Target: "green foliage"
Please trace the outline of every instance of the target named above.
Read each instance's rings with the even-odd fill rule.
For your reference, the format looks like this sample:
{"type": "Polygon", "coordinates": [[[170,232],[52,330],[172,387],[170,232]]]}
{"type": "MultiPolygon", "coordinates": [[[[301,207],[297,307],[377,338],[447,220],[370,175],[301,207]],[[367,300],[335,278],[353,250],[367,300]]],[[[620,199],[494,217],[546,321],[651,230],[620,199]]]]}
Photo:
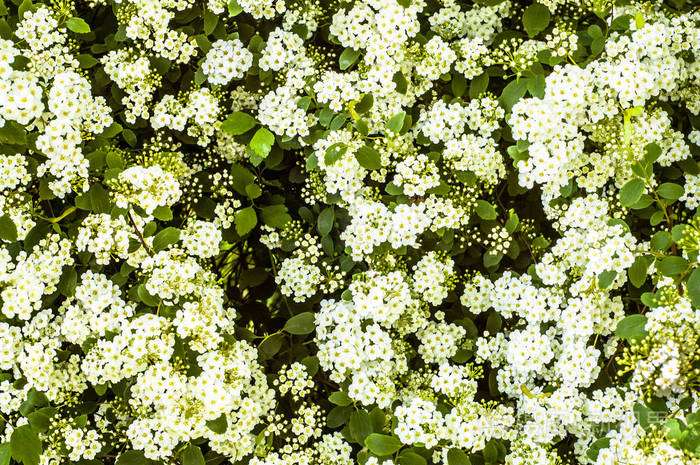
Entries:
{"type": "Polygon", "coordinates": [[[74,17],[70,18],[66,21],[66,27],[72,31],[76,33],[85,34],[91,32],[90,26],[81,18],[74,17]]]}
{"type": "Polygon", "coordinates": [[[222,123],[221,129],[226,132],[233,135],[240,135],[245,133],[256,126],[257,122],[254,118],[246,113],[239,111],[231,113],[222,123]]]}
{"type": "Polygon", "coordinates": [[[15,429],[12,433],[10,441],[10,445],[11,455],[13,459],[25,465],[38,465],[42,449],[42,444],[37,435],[30,425],[24,425],[15,429]]]}
{"type": "Polygon", "coordinates": [[[365,438],[364,444],[371,452],[377,456],[385,456],[393,454],[402,447],[402,443],[395,437],[387,435],[375,433],[373,433],[365,438]]]}
{"type": "Polygon", "coordinates": [[[304,312],[290,318],[285,324],[283,329],[290,334],[301,335],[305,335],[313,332],[315,328],[314,315],[312,312],[304,312]]]}
{"type": "Polygon", "coordinates": [[[633,315],[629,315],[619,322],[615,330],[615,335],[622,338],[629,339],[637,338],[645,336],[647,334],[645,327],[647,319],[644,315],[635,314],[633,315]]]}
{"type": "Polygon", "coordinates": [[[533,3],[526,8],[523,14],[522,21],[524,27],[529,36],[533,37],[546,29],[550,21],[550,11],[543,3],[533,3]]]}

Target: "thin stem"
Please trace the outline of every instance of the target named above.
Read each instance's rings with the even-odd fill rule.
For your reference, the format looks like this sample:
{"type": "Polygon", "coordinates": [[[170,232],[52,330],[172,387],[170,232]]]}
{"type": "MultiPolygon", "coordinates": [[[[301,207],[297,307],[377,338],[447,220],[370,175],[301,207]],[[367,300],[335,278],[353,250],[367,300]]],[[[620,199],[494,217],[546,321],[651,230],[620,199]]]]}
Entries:
{"type": "Polygon", "coordinates": [[[147,244],[144,239],[133,218],[130,211],[127,211],[127,215],[140,241],[151,258],[154,254],[152,250],[147,244]]]}

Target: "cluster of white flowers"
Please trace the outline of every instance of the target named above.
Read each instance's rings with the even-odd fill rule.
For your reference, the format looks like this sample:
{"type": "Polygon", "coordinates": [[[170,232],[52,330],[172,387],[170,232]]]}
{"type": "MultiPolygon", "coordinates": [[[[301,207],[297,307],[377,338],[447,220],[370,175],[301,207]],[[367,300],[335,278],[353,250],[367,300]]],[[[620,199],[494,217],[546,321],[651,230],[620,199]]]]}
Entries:
{"type": "Polygon", "coordinates": [[[279,135],[292,137],[297,136],[307,136],[314,120],[312,116],[308,115],[303,109],[298,107],[297,102],[300,97],[295,90],[287,86],[282,86],[264,96],[260,102],[258,117],[261,122],[273,132],[279,135]]]}
{"type": "Polygon", "coordinates": [[[454,261],[450,258],[440,259],[435,252],[429,252],[423,256],[419,262],[414,266],[412,279],[414,290],[420,294],[421,298],[432,305],[439,305],[447,296],[449,284],[452,280],[453,274],[454,261]]]}
{"type": "Polygon", "coordinates": [[[451,139],[446,142],[443,154],[444,159],[450,162],[455,170],[473,172],[477,178],[486,184],[494,184],[505,175],[505,167],[501,155],[497,153],[494,141],[489,137],[484,137],[472,134],[466,134],[458,138],[451,139]]]}
{"type": "Polygon", "coordinates": [[[415,155],[411,154],[397,164],[395,168],[396,172],[393,182],[397,185],[402,187],[405,194],[409,196],[422,196],[431,188],[440,185],[440,178],[437,166],[424,154],[419,154],[415,155]]]}
{"type": "Polygon", "coordinates": [[[171,95],[166,95],[154,107],[150,122],[152,127],[157,130],[166,127],[178,131],[182,131],[187,127],[187,134],[197,138],[197,143],[204,146],[209,143],[212,137],[220,125],[218,119],[221,109],[218,97],[206,87],[190,91],[184,99],[178,99],[171,95]]]}
{"type": "Polygon", "coordinates": [[[219,250],[219,245],[221,241],[222,237],[221,231],[215,223],[206,221],[196,220],[190,224],[187,228],[183,230],[180,236],[180,240],[183,246],[190,255],[205,258],[211,257],[218,254],[219,250]]]}
{"type": "Polygon", "coordinates": [[[448,105],[443,100],[438,100],[426,111],[422,112],[421,117],[418,123],[418,127],[422,130],[423,134],[427,137],[434,143],[444,142],[458,137],[464,132],[466,112],[462,105],[456,102],[448,105]]]}
{"type": "Polygon", "coordinates": [[[0,124],[7,120],[14,120],[21,124],[27,124],[40,116],[44,109],[42,101],[43,92],[39,84],[38,77],[31,73],[16,71],[12,68],[12,64],[20,51],[15,47],[12,41],[0,39],[0,89],[2,89],[2,97],[0,97],[0,124]]]}
{"type": "Polygon", "coordinates": [[[61,332],[69,342],[76,344],[80,344],[90,337],[103,337],[107,331],[116,331],[123,326],[134,313],[133,305],[125,303],[122,299],[119,286],[111,282],[105,275],[97,274],[88,271],[80,277],[81,283],[76,287],[74,299],[66,300],[59,311],[64,315],[61,324],[61,332]]]}
{"type": "MultiPolygon", "coordinates": [[[[104,97],[93,97],[90,82],[77,72],[77,63],[71,62],[48,70],[26,71],[13,71],[11,65],[17,54],[17,50],[3,39],[0,43],[0,87],[3,91],[0,100],[0,123],[10,119],[24,125],[35,124],[39,118],[43,118],[42,129],[36,141],[36,148],[48,158],[37,167],[37,175],[42,176],[47,173],[53,178],[49,180],[48,187],[56,196],[63,197],[73,190],[73,183],[87,189],[88,164],[80,147],[84,133],[100,133],[113,122],[104,97]]],[[[48,40],[46,45],[66,39],[64,35],[55,30],[55,25],[46,8],[39,8],[35,14],[27,14],[21,23],[18,35],[33,44],[34,39],[41,41],[35,45],[40,48],[42,38],[48,40]]],[[[30,58],[35,56],[29,51],[30,58]]]]}
{"type": "MultiPolygon", "coordinates": [[[[180,63],[187,63],[197,52],[195,40],[182,31],[172,28],[170,23],[175,19],[176,13],[186,10],[193,5],[193,0],[164,0],[157,2],[138,0],[124,0],[119,2],[128,13],[119,18],[125,29],[126,37],[162,57],[180,63]]],[[[91,4],[108,4],[107,0],[91,0],[91,4]]]]}
{"type": "Polygon", "coordinates": [[[91,214],[83,220],[76,239],[76,246],[79,251],[87,251],[94,254],[97,264],[106,264],[110,263],[112,254],[122,258],[127,258],[129,254],[130,239],[136,238],[134,232],[128,224],[124,216],[113,218],[109,215],[105,214],[91,214]]]}
{"type": "Polygon", "coordinates": [[[117,206],[128,209],[131,205],[137,205],[149,215],[159,206],[171,206],[180,198],[181,190],[178,181],[172,173],[163,169],[159,164],[147,167],[137,165],[130,167],[119,173],[119,189],[115,193],[114,199],[117,206]]]}
{"type": "Polygon", "coordinates": [[[299,362],[295,362],[281,371],[278,378],[273,383],[279,390],[282,395],[289,393],[295,398],[301,398],[308,394],[315,384],[313,380],[310,378],[305,366],[299,362]]]}
{"type": "Polygon", "coordinates": [[[357,72],[342,73],[332,72],[328,72],[323,75],[314,85],[313,89],[319,102],[328,104],[329,108],[335,111],[342,111],[347,103],[353,101],[359,101],[360,97],[360,91],[355,87],[359,77],[357,72]]]}
{"type": "Polygon", "coordinates": [[[225,41],[221,40],[217,41],[212,44],[212,48],[207,52],[206,58],[202,65],[203,72],[207,75],[210,82],[215,85],[224,85],[229,83],[233,79],[239,79],[243,77],[252,64],[253,60],[253,54],[244,48],[242,43],[237,39],[225,41]]]}
{"type": "Polygon", "coordinates": [[[15,257],[11,257],[7,250],[3,249],[0,258],[0,280],[3,288],[0,294],[2,301],[2,314],[11,319],[29,320],[34,312],[42,309],[42,296],[54,293],[65,265],[72,265],[74,261],[70,254],[71,242],[56,235],[51,235],[38,243],[29,253],[22,251],[15,257]]]}
{"type": "Polygon", "coordinates": [[[105,72],[126,94],[122,99],[122,103],[126,106],[125,114],[128,121],[134,123],[137,117],[148,119],[150,105],[153,94],[158,87],[161,76],[151,70],[149,60],[146,55],[136,55],[125,48],[120,50],[112,51],[102,58],[105,72]]]}
{"type": "Polygon", "coordinates": [[[584,69],[574,65],[559,65],[546,79],[544,99],[529,98],[520,100],[513,109],[509,122],[516,138],[530,143],[528,150],[529,158],[517,162],[521,184],[531,188],[535,183],[544,185],[546,198],[556,197],[558,189],[574,178],[589,191],[597,189],[613,176],[620,186],[630,175],[629,159],[644,153],[643,147],[652,142],[658,142],[663,151],[657,163],[666,166],[672,162],[686,158],[691,155],[681,135],[670,128],[670,119],[663,109],[651,107],[646,109],[645,104],[652,96],[667,100],[687,100],[688,96],[678,91],[679,83],[685,81],[692,72],[693,64],[680,57],[684,52],[697,46],[698,38],[695,32],[675,29],[670,21],[661,19],[653,24],[646,24],[628,36],[615,33],[607,42],[603,59],[592,62],[584,69]],[[602,158],[599,154],[584,152],[587,138],[606,147],[602,158]],[[625,130],[624,119],[631,119],[632,124],[625,130]],[[633,118],[629,115],[632,108],[640,109],[633,118]]]}
{"type": "Polygon", "coordinates": [[[237,2],[244,11],[250,14],[257,19],[263,18],[270,19],[285,11],[286,7],[284,0],[241,0],[237,2]]]}

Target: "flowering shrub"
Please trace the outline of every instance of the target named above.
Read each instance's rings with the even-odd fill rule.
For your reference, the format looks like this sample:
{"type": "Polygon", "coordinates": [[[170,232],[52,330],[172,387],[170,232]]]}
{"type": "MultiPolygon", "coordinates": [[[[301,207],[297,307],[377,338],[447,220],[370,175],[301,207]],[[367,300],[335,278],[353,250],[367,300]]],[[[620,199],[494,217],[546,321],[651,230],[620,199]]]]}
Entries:
{"type": "Polygon", "coordinates": [[[108,464],[393,465],[700,464],[700,55],[700,8],[687,0],[473,0],[0,0],[0,465],[108,464]]]}

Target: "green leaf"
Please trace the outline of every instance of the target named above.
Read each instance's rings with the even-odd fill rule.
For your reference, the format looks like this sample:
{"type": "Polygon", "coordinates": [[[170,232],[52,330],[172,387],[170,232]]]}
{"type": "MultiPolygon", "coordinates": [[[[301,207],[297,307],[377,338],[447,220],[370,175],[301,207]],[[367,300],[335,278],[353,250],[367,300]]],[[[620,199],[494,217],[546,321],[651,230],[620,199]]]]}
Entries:
{"type": "Polygon", "coordinates": [[[243,11],[242,6],[241,8],[236,0],[229,0],[228,4],[228,8],[229,14],[231,17],[235,17],[243,11]]]}
{"type": "Polygon", "coordinates": [[[251,140],[249,144],[252,150],[259,156],[263,158],[267,157],[273,145],[275,140],[274,135],[270,131],[265,128],[260,127],[256,132],[251,140]]]}
{"type": "Polygon", "coordinates": [[[634,178],[629,181],[621,188],[620,193],[620,201],[622,205],[627,206],[631,206],[638,202],[642,195],[644,191],[645,186],[644,181],[638,178],[634,178]]]}
{"type": "Polygon", "coordinates": [[[248,184],[252,183],[255,179],[255,175],[250,171],[246,168],[239,164],[232,164],[230,173],[233,183],[234,189],[242,195],[247,195],[245,188],[248,184]]]}
{"type": "Polygon", "coordinates": [[[256,226],[257,222],[257,216],[255,210],[251,207],[246,207],[235,214],[234,220],[236,231],[240,236],[243,236],[252,230],[256,226]]]}
{"type": "Polygon", "coordinates": [[[9,465],[10,461],[11,453],[11,445],[9,442],[5,443],[0,444],[0,465],[9,465]]]}
{"type": "Polygon", "coordinates": [[[291,221],[291,216],[287,213],[287,209],[286,205],[282,204],[276,204],[263,207],[261,209],[263,221],[266,225],[276,228],[279,228],[283,226],[288,222],[291,221]]]}
{"type": "Polygon", "coordinates": [[[486,324],[486,329],[489,333],[493,335],[499,332],[503,325],[503,319],[499,313],[493,312],[488,316],[486,324]]]}
{"type": "Polygon", "coordinates": [[[83,34],[91,32],[89,25],[81,18],[73,17],[66,20],[66,27],[70,30],[74,32],[83,34]]]}
{"type": "Polygon", "coordinates": [[[17,230],[16,226],[13,221],[8,214],[3,214],[5,215],[0,216],[0,239],[10,242],[14,242],[17,241],[17,230]]]}
{"type": "Polygon", "coordinates": [[[696,267],[691,273],[686,283],[686,288],[688,293],[688,297],[691,299],[692,303],[696,308],[700,308],[700,268],[696,267]]]}
{"type": "Polygon", "coordinates": [[[347,113],[341,113],[336,116],[332,119],[328,128],[332,131],[338,130],[339,129],[344,125],[347,118],[347,113]]]}
{"type": "Polygon", "coordinates": [[[600,289],[605,289],[609,287],[615,279],[617,275],[617,272],[613,270],[608,270],[601,272],[598,276],[598,284],[600,289]]]}
{"type": "Polygon", "coordinates": [[[647,271],[649,266],[649,262],[645,258],[641,256],[637,256],[635,260],[631,266],[628,270],[628,276],[631,283],[633,285],[637,288],[639,288],[645,283],[647,276],[647,271]]]}
{"type": "Polygon", "coordinates": [[[600,438],[595,441],[590,447],[587,452],[587,456],[593,461],[595,462],[601,449],[607,448],[610,443],[610,438],[604,437],[605,438],[600,438]]]}
{"type": "Polygon", "coordinates": [[[253,183],[246,185],[245,187],[245,191],[247,195],[250,199],[255,199],[261,196],[262,194],[262,190],[257,184],[253,183]]]}
{"type": "Polygon", "coordinates": [[[228,426],[226,414],[222,414],[221,416],[214,420],[206,421],[207,428],[214,432],[218,434],[222,434],[226,432],[228,426]]]}
{"type": "Polygon", "coordinates": [[[386,424],[387,417],[383,410],[378,407],[374,407],[369,413],[373,428],[374,431],[382,431],[386,424]]]}
{"type": "Polygon", "coordinates": [[[674,440],[679,439],[682,433],[681,421],[676,418],[672,418],[666,422],[663,429],[667,439],[674,440]]]}
{"type": "Polygon", "coordinates": [[[498,459],[498,450],[492,439],[486,445],[483,451],[484,460],[488,463],[496,463],[498,459]]]}
{"type": "Polygon", "coordinates": [[[657,263],[657,268],[659,272],[664,276],[674,276],[682,273],[688,268],[689,264],[687,260],[682,257],[676,256],[668,256],[663,259],[657,263]]]}
{"type": "Polygon", "coordinates": [[[315,315],[311,312],[303,312],[292,317],[287,321],[283,328],[283,330],[291,334],[298,335],[304,335],[313,332],[315,328],[315,315]]]}
{"type": "Polygon", "coordinates": [[[330,428],[336,428],[345,425],[350,415],[354,408],[350,406],[337,406],[330,410],[327,416],[327,426],[330,428]]]}
{"type": "Polygon", "coordinates": [[[596,38],[604,37],[603,36],[603,32],[601,28],[597,25],[592,25],[587,28],[587,32],[590,37],[595,39],[596,38]]]}
{"type": "Polygon", "coordinates": [[[181,461],[182,465],[205,465],[205,460],[200,448],[193,444],[189,444],[182,452],[181,457],[181,461]]]}
{"type": "Polygon", "coordinates": [[[148,463],[148,461],[145,457],[143,451],[139,450],[129,450],[121,453],[115,463],[115,465],[144,465],[148,463]]]}
{"type": "Polygon", "coordinates": [[[355,156],[359,164],[363,167],[369,170],[377,170],[381,168],[381,157],[378,151],[374,148],[370,146],[366,145],[361,147],[355,152],[355,156]]]}
{"type": "Polygon", "coordinates": [[[407,81],[405,77],[401,71],[397,71],[392,78],[392,82],[394,82],[396,86],[396,91],[401,94],[405,94],[407,90],[407,85],[408,85],[407,81]]]}
{"type": "Polygon", "coordinates": [[[453,448],[448,451],[447,456],[448,465],[471,465],[471,462],[465,452],[464,453],[461,449],[453,448]]]}
{"type": "Polygon", "coordinates": [[[497,214],[494,207],[489,203],[483,200],[477,200],[476,211],[477,215],[481,218],[485,220],[493,220],[497,218],[497,214]]]}
{"type": "Polygon", "coordinates": [[[76,56],[81,68],[88,69],[93,67],[100,62],[90,54],[80,54],[76,56]]]}
{"type": "Polygon", "coordinates": [[[534,98],[543,99],[545,94],[545,78],[543,74],[535,74],[527,83],[527,89],[534,98]]]}
{"type": "Polygon", "coordinates": [[[364,445],[374,454],[381,457],[393,454],[401,448],[403,444],[395,437],[376,433],[372,433],[365,440],[364,445]]]}
{"type": "Polygon", "coordinates": [[[204,15],[204,19],[203,26],[204,32],[208,35],[212,33],[216,27],[219,19],[218,15],[208,10],[204,15]]]}
{"type": "Polygon", "coordinates": [[[373,94],[369,93],[364,95],[361,99],[355,106],[355,111],[360,114],[366,113],[368,111],[372,108],[374,101],[373,94]]]}
{"type": "Polygon", "coordinates": [[[366,437],[372,434],[373,430],[369,414],[364,410],[358,410],[351,413],[349,425],[351,435],[359,444],[363,444],[366,437]]]}
{"type": "Polygon", "coordinates": [[[321,236],[325,236],[331,232],[335,218],[334,210],[333,206],[326,207],[319,215],[317,222],[317,230],[321,236]]]}
{"type": "Polygon", "coordinates": [[[506,222],[504,226],[506,230],[509,234],[512,234],[518,228],[519,222],[519,216],[511,210],[509,218],[506,222]]]}
{"type": "MultiPolygon", "coordinates": [[[[207,37],[203,34],[199,34],[194,37],[196,42],[199,47],[205,54],[209,52],[212,48],[212,44],[207,37]]],[[[205,76],[201,68],[197,70],[197,79],[203,81],[205,76]]]]}
{"type": "Polygon", "coordinates": [[[483,254],[483,262],[485,267],[490,268],[498,265],[503,257],[503,253],[498,251],[492,247],[487,252],[483,254]]]}
{"type": "Polygon", "coordinates": [[[35,12],[38,8],[33,4],[31,0],[23,0],[21,4],[19,5],[18,10],[18,18],[21,19],[23,18],[26,12],[30,11],[35,12]]]}
{"type": "Polygon", "coordinates": [[[257,123],[256,119],[246,113],[239,111],[237,111],[230,114],[221,124],[221,130],[233,135],[241,135],[253,128],[257,123]]]}
{"type": "Polygon", "coordinates": [[[43,450],[41,441],[30,425],[26,424],[15,429],[12,434],[10,442],[11,446],[11,455],[13,459],[26,465],[39,465],[40,456],[43,450]]]}
{"type": "Polygon", "coordinates": [[[551,16],[549,9],[541,3],[533,3],[526,8],[523,14],[522,20],[525,30],[530,38],[534,37],[545,29],[549,24],[551,16]]]}
{"type": "Polygon", "coordinates": [[[173,215],[172,211],[169,207],[165,206],[159,206],[153,210],[153,216],[157,219],[161,221],[169,221],[173,219],[173,215]]]}
{"type": "Polygon", "coordinates": [[[510,111],[517,101],[524,96],[527,90],[528,78],[519,78],[511,81],[503,90],[499,100],[506,110],[510,111]]]}
{"type": "Polygon", "coordinates": [[[406,115],[406,113],[402,111],[389,119],[386,126],[388,130],[394,133],[399,134],[403,126],[406,115]]]}
{"type": "Polygon", "coordinates": [[[619,322],[615,330],[615,335],[622,338],[627,339],[638,338],[646,336],[649,333],[644,329],[647,321],[646,316],[639,314],[635,314],[627,316],[619,322]]]}
{"type": "Polygon", "coordinates": [[[398,457],[398,461],[399,465],[426,465],[427,463],[426,459],[417,453],[412,450],[404,449],[398,457]]]}
{"type": "Polygon", "coordinates": [[[62,274],[58,283],[58,289],[63,296],[69,297],[74,295],[77,282],[77,274],[76,269],[71,266],[65,268],[62,274]]]}
{"type": "Polygon", "coordinates": [[[165,249],[170,245],[177,243],[179,240],[181,231],[179,229],[172,227],[167,227],[156,234],[153,240],[152,246],[155,251],[158,252],[165,249]]]}
{"type": "Polygon", "coordinates": [[[206,80],[206,76],[203,71],[204,70],[200,68],[195,72],[194,76],[194,80],[195,84],[199,86],[203,84],[206,80]]]}
{"type": "Polygon", "coordinates": [[[117,152],[113,151],[109,151],[105,157],[105,161],[108,167],[112,169],[118,168],[119,169],[124,169],[124,162],[121,155],[117,152]]]}
{"type": "Polygon", "coordinates": [[[471,81],[469,89],[469,96],[472,100],[478,98],[481,94],[487,90],[489,82],[489,74],[485,72],[480,75],[476,77],[471,81]]]}
{"type": "Polygon", "coordinates": [[[348,147],[343,143],[334,143],[325,150],[324,157],[324,163],[327,165],[331,165],[341,158],[347,151],[348,147]]]}
{"type": "Polygon", "coordinates": [[[141,302],[150,307],[157,307],[160,302],[159,298],[149,293],[144,284],[139,284],[137,288],[137,294],[141,302]]]}
{"type": "Polygon", "coordinates": [[[684,188],[678,184],[672,183],[667,182],[660,185],[658,189],[659,195],[665,199],[676,200],[683,196],[684,192],[684,188]]]}
{"type": "Polygon", "coordinates": [[[347,406],[353,403],[352,401],[346,393],[342,391],[337,391],[332,393],[329,397],[329,401],[334,404],[340,406],[347,406]]]}
{"type": "Polygon", "coordinates": [[[465,93],[467,85],[467,81],[465,77],[460,73],[453,73],[451,81],[451,91],[455,97],[461,97],[465,93]]]}
{"type": "Polygon", "coordinates": [[[649,220],[650,224],[653,226],[655,226],[663,222],[665,218],[664,212],[660,210],[658,210],[653,213],[649,220]]]}
{"type": "Polygon", "coordinates": [[[662,150],[658,144],[654,143],[650,143],[645,146],[645,151],[644,160],[648,163],[653,163],[662,155],[662,150]]]}
{"type": "Polygon", "coordinates": [[[57,409],[53,407],[44,407],[28,414],[27,417],[29,423],[36,431],[45,432],[50,428],[51,424],[51,419],[57,411],[57,409]]]}
{"type": "Polygon", "coordinates": [[[46,405],[49,402],[47,396],[42,392],[32,387],[27,394],[26,399],[19,407],[19,411],[23,416],[27,416],[31,412],[35,410],[38,407],[46,405]]]}
{"type": "Polygon", "coordinates": [[[94,213],[107,213],[111,212],[111,204],[109,195],[106,189],[99,183],[93,183],[88,192],[88,196],[90,201],[91,209],[94,213]]]}
{"type": "Polygon", "coordinates": [[[0,128],[0,143],[4,143],[14,145],[26,145],[27,141],[27,133],[23,126],[18,124],[14,121],[5,121],[4,126],[0,128]]]}
{"type": "Polygon", "coordinates": [[[358,59],[360,55],[360,52],[348,47],[344,49],[339,58],[339,65],[341,70],[345,70],[352,66],[358,59]]]}

